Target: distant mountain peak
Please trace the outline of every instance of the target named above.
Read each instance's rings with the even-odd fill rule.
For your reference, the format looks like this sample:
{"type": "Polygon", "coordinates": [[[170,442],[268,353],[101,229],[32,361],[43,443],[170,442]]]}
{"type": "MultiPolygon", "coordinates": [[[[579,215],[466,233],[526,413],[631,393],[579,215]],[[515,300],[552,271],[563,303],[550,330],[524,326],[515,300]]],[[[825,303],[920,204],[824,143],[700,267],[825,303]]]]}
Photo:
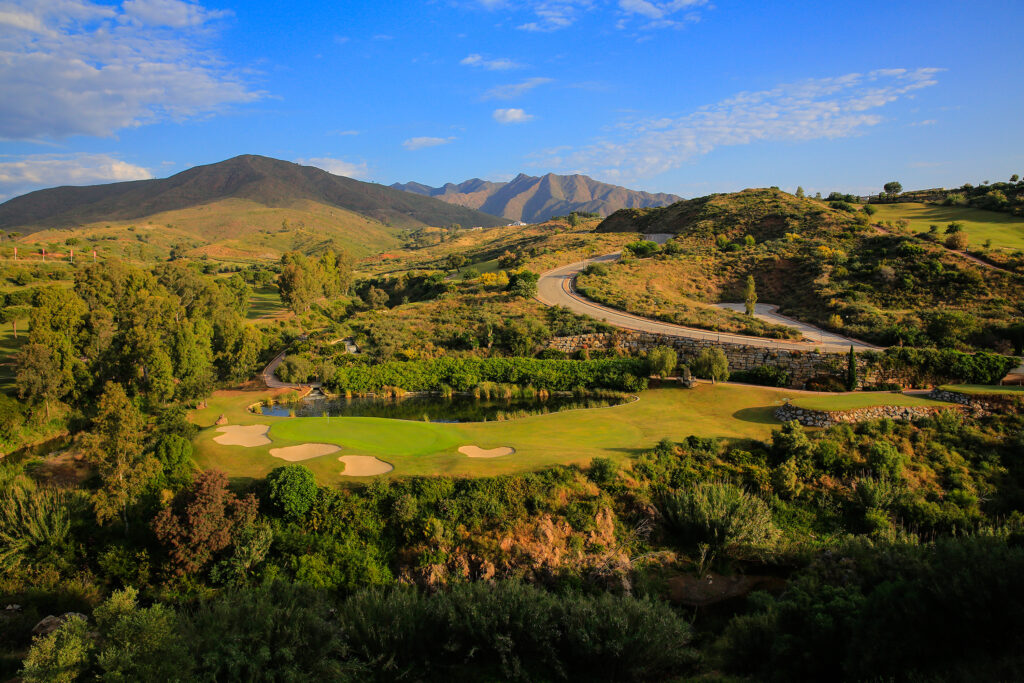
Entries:
{"type": "Polygon", "coordinates": [[[549,173],[539,177],[520,173],[508,182],[491,182],[475,178],[459,183],[449,183],[437,188],[414,182],[392,184],[392,188],[423,195],[510,219],[533,223],[543,221],[558,215],[565,215],[574,211],[594,213],[607,216],[622,208],[651,208],[669,205],[682,199],[672,194],[643,192],[601,182],[581,174],[565,175],[549,173]]]}

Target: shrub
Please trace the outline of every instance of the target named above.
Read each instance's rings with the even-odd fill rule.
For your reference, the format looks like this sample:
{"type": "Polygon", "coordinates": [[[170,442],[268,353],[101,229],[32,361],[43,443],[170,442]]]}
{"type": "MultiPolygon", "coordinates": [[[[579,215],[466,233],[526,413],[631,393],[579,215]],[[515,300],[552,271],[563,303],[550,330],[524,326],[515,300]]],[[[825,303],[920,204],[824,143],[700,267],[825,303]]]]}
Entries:
{"type": "Polygon", "coordinates": [[[787,387],[790,383],[790,374],[785,370],[777,366],[771,365],[765,365],[757,367],[753,370],[743,371],[735,371],[730,373],[729,377],[733,382],[737,382],[751,384],[774,387],[787,387]]]}
{"type": "Polygon", "coordinates": [[[662,496],[661,509],[669,526],[687,543],[693,544],[706,543],[715,549],[720,549],[763,544],[773,536],[773,526],[770,511],[764,501],[731,484],[718,482],[699,482],[693,486],[662,496]]]}
{"type": "Polygon", "coordinates": [[[678,355],[674,349],[664,346],[657,346],[649,351],[647,358],[648,364],[648,369],[651,375],[659,377],[666,377],[671,376],[675,369],[678,362],[678,355]]]}
{"type": "Polygon", "coordinates": [[[730,376],[727,357],[722,349],[717,347],[709,347],[701,350],[691,365],[692,372],[699,378],[715,381],[726,381],[730,376]]]}
{"type": "Polygon", "coordinates": [[[269,491],[269,499],[278,512],[288,518],[297,519],[303,518],[312,506],[317,496],[318,488],[312,471],[300,464],[292,464],[276,468],[268,474],[266,479],[269,491]]]}

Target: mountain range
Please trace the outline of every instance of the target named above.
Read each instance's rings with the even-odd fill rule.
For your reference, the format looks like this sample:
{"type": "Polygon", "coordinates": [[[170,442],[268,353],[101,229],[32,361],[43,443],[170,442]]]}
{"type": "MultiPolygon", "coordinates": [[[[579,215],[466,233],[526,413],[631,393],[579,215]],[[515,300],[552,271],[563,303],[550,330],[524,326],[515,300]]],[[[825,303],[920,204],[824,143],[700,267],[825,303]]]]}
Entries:
{"type": "Polygon", "coordinates": [[[485,213],[530,223],[541,222],[555,216],[578,212],[594,213],[607,216],[622,208],[648,208],[665,206],[679,201],[681,197],[665,193],[649,193],[600,182],[584,175],[564,175],[548,174],[538,177],[521,174],[508,182],[492,182],[476,178],[457,184],[449,183],[437,188],[414,182],[392,184],[392,188],[415,194],[439,199],[449,203],[481,211],[485,213]]]}
{"type": "Polygon", "coordinates": [[[138,221],[149,217],[220,204],[226,202],[255,209],[294,209],[307,213],[334,215],[333,208],[391,228],[453,225],[490,227],[508,223],[504,219],[469,208],[367,182],[331,174],[318,168],[261,156],[243,155],[217,163],[192,168],[167,178],[75,187],[67,186],[35,191],[0,203],[0,229],[29,233],[49,228],[77,227],[102,222],[138,221]]]}

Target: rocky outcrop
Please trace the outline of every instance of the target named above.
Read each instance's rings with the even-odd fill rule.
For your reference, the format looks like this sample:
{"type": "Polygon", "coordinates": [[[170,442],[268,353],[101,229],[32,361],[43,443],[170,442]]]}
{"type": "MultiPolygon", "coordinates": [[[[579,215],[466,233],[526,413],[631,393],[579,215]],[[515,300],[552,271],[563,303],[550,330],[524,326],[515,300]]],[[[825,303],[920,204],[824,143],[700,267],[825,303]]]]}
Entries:
{"type": "Polygon", "coordinates": [[[885,418],[909,421],[931,416],[938,412],[949,410],[963,410],[958,406],[906,406],[888,405],[876,406],[840,411],[823,411],[801,408],[790,403],[786,403],[775,410],[775,418],[785,423],[794,419],[802,425],[810,427],[829,427],[840,424],[852,424],[885,418]]]}
{"type": "Polygon", "coordinates": [[[1024,395],[998,394],[999,393],[983,394],[968,393],[936,388],[927,395],[931,399],[953,403],[969,407],[979,413],[1019,413],[1024,407],[1024,395]]]}

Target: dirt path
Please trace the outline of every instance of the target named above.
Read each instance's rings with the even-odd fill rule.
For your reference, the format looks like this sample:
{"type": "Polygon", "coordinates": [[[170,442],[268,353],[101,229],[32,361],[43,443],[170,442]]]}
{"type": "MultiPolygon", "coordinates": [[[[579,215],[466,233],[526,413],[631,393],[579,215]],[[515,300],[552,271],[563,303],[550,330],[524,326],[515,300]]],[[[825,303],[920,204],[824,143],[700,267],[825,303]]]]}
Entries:
{"type": "Polygon", "coordinates": [[[285,382],[277,378],[276,374],[276,370],[287,355],[287,349],[278,354],[262,371],[262,379],[268,388],[282,388],[301,389],[307,387],[317,388],[321,386],[321,382],[299,383],[293,383],[285,382]]]}

